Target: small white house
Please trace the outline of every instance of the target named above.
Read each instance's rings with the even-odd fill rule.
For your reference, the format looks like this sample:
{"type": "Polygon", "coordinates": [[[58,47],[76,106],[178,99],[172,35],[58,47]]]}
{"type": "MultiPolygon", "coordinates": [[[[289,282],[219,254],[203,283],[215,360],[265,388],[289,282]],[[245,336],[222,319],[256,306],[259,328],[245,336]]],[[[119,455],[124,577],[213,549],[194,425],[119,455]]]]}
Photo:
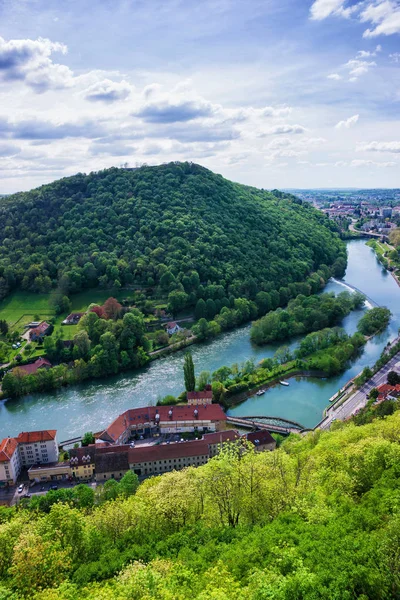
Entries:
{"type": "Polygon", "coordinates": [[[182,329],[176,322],[169,322],[168,324],[167,322],[166,330],[169,335],[172,335],[176,333],[182,329]]]}

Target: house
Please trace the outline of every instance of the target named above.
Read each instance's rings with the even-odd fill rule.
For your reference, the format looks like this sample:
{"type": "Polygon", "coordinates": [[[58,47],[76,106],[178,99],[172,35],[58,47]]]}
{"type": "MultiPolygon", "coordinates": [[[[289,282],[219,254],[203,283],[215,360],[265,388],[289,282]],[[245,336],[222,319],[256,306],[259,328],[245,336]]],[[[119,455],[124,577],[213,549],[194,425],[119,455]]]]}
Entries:
{"type": "Polygon", "coordinates": [[[22,466],[28,466],[38,464],[58,462],[58,446],[56,438],[56,430],[43,430],[45,431],[22,432],[16,437],[21,458],[22,466]]]}
{"type": "MultiPolygon", "coordinates": [[[[45,431],[22,432],[15,438],[10,437],[3,439],[0,443],[0,486],[9,485],[15,485],[22,468],[34,465],[44,465],[48,466],[58,461],[58,447],[55,430],[43,430],[45,431]]],[[[35,479],[36,475],[31,478],[35,479]]]]}
{"type": "Polygon", "coordinates": [[[257,451],[271,451],[275,450],[276,446],[276,441],[268,431],[264,430],[253,431],[242,436],[254,445],[257,451]]]}
{"type": "Polygon", "coordinates": [[[38,370],[43,368],[47,369],[52,367],[52,364],[46,358],[40,357],[32,363],[21,365],[12,369],[12,372],[19,371],[26,375],[35,374],[38,370]]]}
{"type": "Polygon", "coordinates": [[[400,395],[400,384],[393,386],[389,384],[383,384],[379,386],[378,385],[377,389],[379,393],[376,403],[379,403],[383,401],[388,399],[390,400],[398,398],[400,395]]]}
{"type": "Polygon", "coordinates": [[[135,435],[150,435],[156,433],[175,433],[199,431],[204,432],[210,432],[224,430],[226,423],[226,415],[221,406],[217,404],[192,406],[188,405],[149,407],[130,409],[118,416],[109,427],[95,436],[98,440],[115,444],[124,444],[135,435]]]}
{"type": "Polygon", "coordinates": [[[78,312],[76,313],[72,313],[65,318],[62,322],[63,325],[76,325],[80,320],[85,313],[83,312],[78,312]]]}
{"type": "Polygon", "coordinates": [[[95,474],[95,461],[96,445],[90,445],[84,447],[76,448],[70,450],[70,460],[71,474],[74,479],[82,481],[89,480],[93,478],[95,474]]]}
{"type": "Polygon", "coordinates": [[[65,461],[66,462],[55,462],[44,465],[36,464],[38,465],[32,465],[28,470],[28,476],[30,481],[41,482],[46,482],[65,481],[71,479],[71,470],[69,462],[65,461]]]}
{"type": "Polygon", "coordinates": [[[30,341],[42,341],[44,337],[50,333],[51,325],[44,321],[34,328],[29,331],[29,335],[30,341]]]}
{"type": "Polygon", "coordinates": [[[21,461],[18,449],[18,444],[15,438],[7,437],[0,442],[0,486],[2,487],[11,485],[15,485],[21,469],[21,461]]]}
{"type": "Polygon", "coordinates": [[[166,324],[166,330],[169,335],[172,335],[180,331],[181,331],[182,328],[175,322],[170,322],[166,324]]]}
{"type": "Polygon", "coordinates": [[[212,404],[212,400],[213,396],[212,393],[211,386],[206,386],[205,390],[201,391],[197,391],[187,392],[187,401],[188,405],[201,405],[212,404]]]}

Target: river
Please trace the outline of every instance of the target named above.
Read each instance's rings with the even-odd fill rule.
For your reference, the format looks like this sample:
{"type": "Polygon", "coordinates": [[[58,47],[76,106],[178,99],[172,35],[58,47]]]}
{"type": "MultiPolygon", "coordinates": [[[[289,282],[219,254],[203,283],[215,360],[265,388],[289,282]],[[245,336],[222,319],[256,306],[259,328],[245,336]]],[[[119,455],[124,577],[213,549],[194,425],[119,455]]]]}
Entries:
{"type": "MultiPolygon", "coordinates": [[[[145,406],[168,394],[178,395],[184,389],[183,374],[183,350],[154,362],[143,370],[85,383],[53,392],[33,395],[19,399],[0,402],[0,437],[13,436],[22,431],[41,429],[58,429],[58,440],[67,439],[88,431],[99,431],[127,408],[145,406]]],[[[322,412],[331,396],[351,377],[357,374],[367,365],[373,365],[388,340],[395,337],[400,326],[400,289],[390,274],[383,270],[371,249],[360,239],[348,243],[348,265],[344,281],[360,289],[378,305],[387,306],[394,315],[387,330],[367,343],[363,353],[342,375],[328,380],[299,378],[291,379],[288,388],[279,385],[267,391],[264,396],[251,398],[229,411],[236,416],[249,415],[279,416],[297,421],[307,427],[313,427],[322,417],[322,412]]],[[[203,370],[213,371],[223,365],[229,365],[253,358],[257,361],[274,354],[278,346],[272,345],[259,348],[252,345],[249,338],[250,324],[223,335],[209,343],[192,346],[191,350],[197,374],[203,370]]],[[[359,319],[366,309],[351,313],[342,323],[348,333],[354,333],[359,319]]],[[[345,289],[342,282],[330,282],[324,290],[338,293],[345,289]]]]}

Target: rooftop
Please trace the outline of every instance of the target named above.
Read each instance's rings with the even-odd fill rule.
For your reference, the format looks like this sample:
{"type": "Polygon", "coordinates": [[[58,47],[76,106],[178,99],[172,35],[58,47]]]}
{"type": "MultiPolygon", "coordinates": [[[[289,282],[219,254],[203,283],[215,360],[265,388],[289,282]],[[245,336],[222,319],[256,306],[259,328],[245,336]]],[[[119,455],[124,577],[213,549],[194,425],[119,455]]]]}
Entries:
{"type": "Polygon", "coordinates": [[[0,462],[8,462],[12,457],[17,447],[17,439],[9,437],[4,439],[0,443],[0,462]]]}
{"type": "Polygon", "coordinates": [[[170,422],[178,422],[198,420],[199,421],[219,421],[226,420],[226,415],[221,406],[217,404],[194,407],[187,405],[148,407],[134,409],[130,409],[118,416],[107,429],[100,433],[99,438],[105,436],[115,441],[122,435],[127,428],[133,425],[140,425],[151,422],[155,424],[157,420],[161,423],[170,422]],[[195,414],[195,409],[197,412],[197,417],[195,414]],[[160,416],[156,419],[157,414],[160,416]],[[170,410],[172,413],[170,417],[170,410]]]}
{"type": "Polygon", "coordinates": [[[45,442],[55,440],[57,431],[55,430],[42,430],[44,431],[21,432],[15,440],[19,443],[32,443],[45,442]]]}
{"type": "Polygon", "coordinates": [[[133,448],[129,448],[129,464],[155,461],[163,459],[170,459],[197,456],[208,456],[209,454],[208,443],[203,440],[194,440],[185,442],[142,447],[133,448]]]}
{"type": "Polygon", "coordinates": [[[24,373],[28,375],[36,373],[38,369],[45,367],[52,367],[52,364],[47,359],[40,357],[35,361],[35,362],[15,367],[17,369],[19,369],[24,373]]]}

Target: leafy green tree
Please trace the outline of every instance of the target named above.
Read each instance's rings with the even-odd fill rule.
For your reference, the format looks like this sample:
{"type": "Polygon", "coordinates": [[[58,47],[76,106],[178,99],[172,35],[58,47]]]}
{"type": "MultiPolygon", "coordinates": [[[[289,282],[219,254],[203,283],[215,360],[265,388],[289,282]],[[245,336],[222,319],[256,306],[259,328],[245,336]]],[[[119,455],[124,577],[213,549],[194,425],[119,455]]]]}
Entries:
{"type": "Polygon", "coordinates": [[[195,316],[196,320],[207,317],[206,316],[206,305],[205,301],[201,298],[197,301],[195,309],[195,316]]]}
{"type": "Polygon", "coordinates": [[[82,446],[87,446],[95,443],[95,439],[93,433],[91,432],[87,432],[83,435],[82,440],[82,446]]]}
{"type": "Polygon", "coordinates": [[[188,299],[188,295],[184,292],[180,291],[171,291],[168,296],[168,301],[167,310],[175,316],[179,312],[185,308],[188,299]]]}
{"type": "Polygon", "coordinates": [[[131,471],[129,471],[123,476],[118,485],[118,496],[127,497],[131,496],[135,494],[139,486],[139,481],[137,475],[131,471]]]}
{"type": "Polygon", "coordinates": [[[195,378],[194,365],[192,356],[190,352],[186,352],[184,359],[184,375],[185,387],[186,391],[190,392],[195,390],[196,381],[195,378]]]}

